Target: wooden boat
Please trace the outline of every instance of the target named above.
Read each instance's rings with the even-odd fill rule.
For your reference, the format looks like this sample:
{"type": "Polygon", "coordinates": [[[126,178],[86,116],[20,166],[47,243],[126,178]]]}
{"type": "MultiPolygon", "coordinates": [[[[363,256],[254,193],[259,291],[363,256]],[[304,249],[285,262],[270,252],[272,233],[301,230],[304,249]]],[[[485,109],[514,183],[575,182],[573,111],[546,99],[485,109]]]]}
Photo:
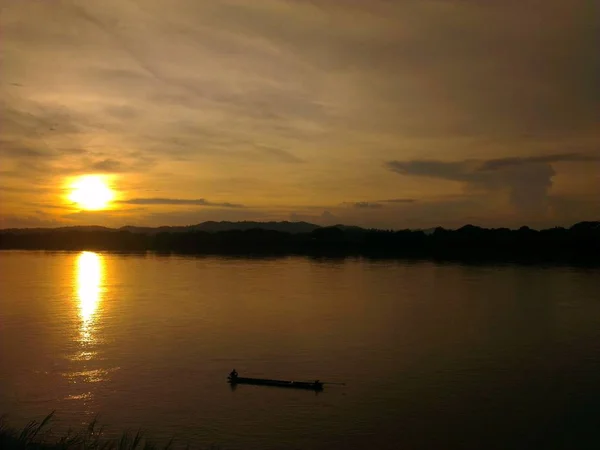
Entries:
{"type": "Polygon", "coordinates": [[[318,381],[311,382],[305,381],[289,381],[257,378],[239,377],[228,376],[228,382],[233,385],[242,384],[268,386],[290,388],[303,389],[319,391],[323,390],[323,383],[318,381]]]}

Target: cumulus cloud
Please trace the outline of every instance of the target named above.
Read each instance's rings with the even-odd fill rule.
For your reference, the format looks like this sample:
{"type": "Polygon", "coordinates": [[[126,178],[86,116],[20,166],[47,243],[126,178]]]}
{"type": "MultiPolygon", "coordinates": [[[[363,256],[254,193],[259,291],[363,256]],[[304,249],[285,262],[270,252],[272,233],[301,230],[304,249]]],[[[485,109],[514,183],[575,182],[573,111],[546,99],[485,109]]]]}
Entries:
{"type": "Polygon", "coordinates": [[[449,162],[432,160],[388,161],[385,164],[388,169],[401,175],[443,179],[465,183],[469,188],[494,190],[499,188],[508,190],[511,204],[516,208],[523,211],[546,210],[549,191],[552,186],[552,179],[556,174],[552,164],[563,162],[600,161],[600,156],[574,154],[559,154],[528,157],[516,157],[493,159],[484,161],[476,160],[466,160],[449,162]]]}

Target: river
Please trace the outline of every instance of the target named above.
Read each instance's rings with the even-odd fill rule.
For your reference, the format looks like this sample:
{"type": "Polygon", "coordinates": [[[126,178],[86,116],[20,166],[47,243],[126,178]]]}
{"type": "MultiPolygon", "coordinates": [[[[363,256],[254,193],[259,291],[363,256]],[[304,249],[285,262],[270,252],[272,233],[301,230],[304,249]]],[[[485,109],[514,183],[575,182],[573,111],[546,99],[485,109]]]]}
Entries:
{"type": "Polygon", "coordinates": [[[431,262],[346,259],[189,257],[83,252],[0,252],[0,410],[17,426],[56,410],[56,428],[77,428],[97,417],[109,436],[140,428],[160,444],[171,439],[194,446],[218,445],[221,449],[335,449],[598,448],[600,438],[596,435],[600,407],[600,269],[549,266],[440,264],[431,262]],[[334,382],[319,393],[257,386],[229,387],[225,378],[234,367],[243,376],[334,382]]]}

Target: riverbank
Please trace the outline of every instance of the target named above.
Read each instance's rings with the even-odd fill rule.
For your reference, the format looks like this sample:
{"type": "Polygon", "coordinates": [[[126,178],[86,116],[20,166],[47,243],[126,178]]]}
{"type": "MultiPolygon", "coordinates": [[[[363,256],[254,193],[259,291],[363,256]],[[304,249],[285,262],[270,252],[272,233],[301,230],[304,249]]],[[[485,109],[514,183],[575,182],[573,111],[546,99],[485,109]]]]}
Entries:
{"type": "Polygon", "coordinates": [[[182,443],[176,446],[173,439],[165,444],[154,443],[144,435],[140,429],[134,433],[126,432],[115,438],[110,438],[105,435],[103,427],[99,426],[96,420],[79,430],[74,430],[61,434],[53,432],[52,427],[54,411],[40,421],[34,420],[22,428],[14,428],[7,422],[5,417],[0,417],[0,449],[5,450],[130,450],[167,450],[179,448],[190,448],[182,443]]]}

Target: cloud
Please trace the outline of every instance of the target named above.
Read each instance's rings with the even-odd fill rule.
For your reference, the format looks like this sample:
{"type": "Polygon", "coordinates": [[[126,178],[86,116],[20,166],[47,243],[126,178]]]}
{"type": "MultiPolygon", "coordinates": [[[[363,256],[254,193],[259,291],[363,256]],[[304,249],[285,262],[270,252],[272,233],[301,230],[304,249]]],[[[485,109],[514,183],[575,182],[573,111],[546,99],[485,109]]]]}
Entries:
{"type": "MultiPolygon", "coordinates": [[[[29,193],[38,194],[44,189],[39,187],[34,187],[30,185],[26,186],[0,186],[0,192],[19,193],[29,193]]],[[[0,172],[1,175],[3,173],[1,172],[0,172]]]]}
{"type": "Polygon", "coordinates": [[[378,209],[384,207],[380,203],[372,202],[361,201],[361,202],[348,203],[344,203],[345,205],[349,205],[354,208],[361,209],[378,209]]]}
{"type": "Polygon", "coordinates": [[[397,198],[393,199],[389,199],[376,201],[379,203],[413,203],[417,201],[416,199],[410,198],[397,198]]]}
{"type": "Polygon", "coordinates": [[[119,119],[125,120],[134,118],[139,116],[139,112],[137,109],[130,106],[122,105],[110,105],[105,108],[106,113],[110,115],[119,119]]]}
{"type": "Polygon", "coordinates": [[[401,175],[434,178],[461,182],[471,189],[508,190],[510,203],[518,210],[526,212],[537,211],[544,212],[548,204],[549,191],[552,186],[552,178],[557,174],[551,164],[564,162],[600,161],[600,157],[573,153],[571,154],[557,154],[529,157],[514,157],[485,160],[465,160],[449,162],[430,160],[389,161],[384,164],[388,169],[401,175]]]}
{"type": "Polygon", "coordinates": [[[56,156],[54,152],[29,147],[15,142],[7,141],[0,141],[0,157],[7,158],[13,158],[21,160],[35,160],[52,158],[56,156]]]}
{"type": "Polygon", "coordinates": [[[571,154],[555,154],[531,157],[515,157],[491,159],[483,161],[479,160],[465,160],[449,162],[434,160],[418,160],[400,161],[394,160],[386,162],[385,167],[394,172],[404,175],[438,178],[457,181],[485,181],[485,172],[490,172],[513,168],[548,164],[562,162],[600,161],[600,156],[573,153],[571,154]]]}
{"type": "Polygon", "coordinates": [[[291,153],[284,150],[268,147],[260,146],[256,148],[258,152],[263,154],[268,157],[270,157],[285,163],[302,163],[306,162],[303,159],[299,158],[291,153]]]}
{"type": "Polygon", "coordinates": [[[142,173],[147,171],[153,167],[156,163],[156,158],[145,155],[141,152],[123,152],[119,160],[111,158],[97,159],[89,154],[76,159],[76,163],[64,169],[67,172],[77,173],[88,172],[111,173],[115,174],[124,173],[142,173]]]}
{"type": "Polygon", "coordinates": [[[395,199],[391,199],[372,201],[346,202],[341,203],[344,206],[348,206],[355,209],[379,209],[383,208],[385,203],[392,204],[410,204],[415,202],[415,199],[405,198],[399,198],[395,199]]]}
{"type": "MultiPolygon", "coordinates": [[[[70,176],[91,172],[112,173],[121,195],[135,200],[165,192],[175,198],[235,198],[242,204],[262,205],[273,214],[282,203],[299,214],[313,198],[336,214],[364,216],[366,220],[408,220],[398,211],[418,208],[428,198],[466,190],[498,209],[525,210],[548,197],[550,187],[578,190],[569,199],[599,190],[597,177],[557,163],[592,160],[562,151],[597,151],[600,140],[597,127],[600,86],[597,80],[596,18],[585,1],[537,0],[482,2],[459,0],[408,2],[383,0],[243,1],[152,0],[85,2],[65,0],[58,2],[11,1],[3,5],[0,26],[3,31],[2,52],[7,61],[0,90],[3,141],[0,145],[0,184],[20,183],[59,186],[70,176]],[[385,207],[339,207],[345,199],[383,199],[402,193],[416,198],[364,202],[385,207]],[[381,172],[380,161],[392,160],[387,167],[402,178],[381,172]],[[233,183],[235,179],[260,180],[255,183],[233,183]],[[527,158],[510,156],[521,154],[539,155],[527,158]]],[[[35,193],[9,193],[15,211],[35,200],[35,193]]],[[[161,203],[166,207],[182,212],[177,203],[161,203]]],[[[181,216],[160,216],[166,220],[180,220],[181,216]]]]}
{"type": "Polygon", "coordinates": [[[511,167],[522,166],[537,163],[548,163],[571,162],[600,161],[600,156],[572,153],[568,154],[555,154],[530,157],[514,157],[494,159],[486,161],[482,164],[479,170],[483,171],[490,170],[496,170],[511,167]]]}
{"type": "Polygon", "coordinates": [[[0,229],[15,228],[44,228],[64,226],[64,223],[54,218],[35,212],[31,215],[4,215],[0,216],[0,229]]]}
{"type": "Polygon", "coordinates": [[[230,203],[226,202],[218,203],[220,202],[211,202],[204,199],[188,199],[166,198],[133,198],[135,199],[121,200],[115,203],[134,205],[188,205],[201,206],[208,206],[232,208],[245,208],[245,206],[241,204],[230,203]]]}
{"type": "Polygon", "coordinates": [[[124,165],[120,162],[113,159],[103,159],[105,160],[98,161],[92,164],[90,167],[92,170],[96,171],[113,173],[125,171],[124,165]]]}
{"type": "Polygon", "coordinates": [[[392,171],[404,175],[419,176],[459,181],[468,181],[472,170],[473,162],[469,161],[449,162],[430,160],[421,160],[399,161],[386,161],[385,166],[392,171]]]}

